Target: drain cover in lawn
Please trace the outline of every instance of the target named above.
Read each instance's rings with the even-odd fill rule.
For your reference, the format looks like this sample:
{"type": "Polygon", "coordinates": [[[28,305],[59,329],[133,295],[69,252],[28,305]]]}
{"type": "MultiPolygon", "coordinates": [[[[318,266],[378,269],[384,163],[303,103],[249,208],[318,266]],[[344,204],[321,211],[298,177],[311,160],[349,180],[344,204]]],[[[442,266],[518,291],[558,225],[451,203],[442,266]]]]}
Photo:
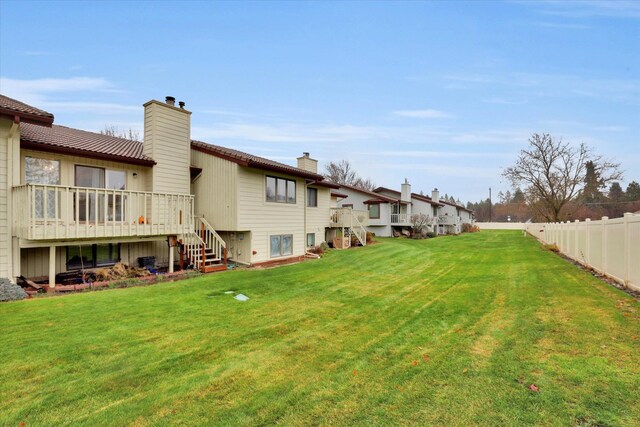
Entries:
{"type": "Polygon", "coordinates": [[[245,301],[250,300],[248,299],[250,298],[243,294],[239,294],[234,297],[237,300],[241,301],[245,301]]]}

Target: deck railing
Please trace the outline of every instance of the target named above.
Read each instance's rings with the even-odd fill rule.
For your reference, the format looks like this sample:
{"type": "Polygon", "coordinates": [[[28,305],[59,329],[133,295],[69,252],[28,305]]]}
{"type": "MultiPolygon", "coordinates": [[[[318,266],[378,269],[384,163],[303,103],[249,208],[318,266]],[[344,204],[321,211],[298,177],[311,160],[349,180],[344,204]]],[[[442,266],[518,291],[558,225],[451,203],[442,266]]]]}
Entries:
{"type": "Polygon", "coordinates": [[[173,235],[189,233],[194,231],[193,214],[194,196],[187,194],[162,193],[38,184],[25,184],[12,189],[13,218],[13,234],[18,237],[31,240],[75,239],[136,236],[173,235]]]}
{"type": "Polygon", "coordinates": [[[405,213],[401,213],[397,214],[393,213],[392,212],[390,222],[391,220],[391,224],[407,224],[408,222],[408,215],[405,213]]]}
{"type": "Polygon", "coordinates": [[[368,211],[348,208],[330,208],[330,227],[351,227],[355,218],[360,226],[369,226],[369,215],[368,211]]]}

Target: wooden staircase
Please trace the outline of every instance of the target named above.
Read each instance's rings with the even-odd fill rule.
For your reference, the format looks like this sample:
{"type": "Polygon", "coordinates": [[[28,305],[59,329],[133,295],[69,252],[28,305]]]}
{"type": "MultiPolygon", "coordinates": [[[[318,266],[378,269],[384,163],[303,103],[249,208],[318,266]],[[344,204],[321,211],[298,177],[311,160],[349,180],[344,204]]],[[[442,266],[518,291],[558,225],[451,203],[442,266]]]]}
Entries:
{"type": "MultiPolygon", "coordinates": [[[[358,219],[358,215],[363,213],[365,211],[357,211],[350,208],[330,208],[330,223],[331,227],[342,228],[348,229],[350,234],[355,235],[362,246],[366,246],[366,230],[362,222],[358,219]]],[[[365,215],[369,215],[366,211],[365,215]]]]}
{"type": "Polygon", "coordinates": [[[204,217],[194,217],[194,232],[185,238],[185,249],[186,255],[190,263],[203,273],[218,271],[222,271],[227,269],[227,251],[226,244],[206,220],[204,217]]]}

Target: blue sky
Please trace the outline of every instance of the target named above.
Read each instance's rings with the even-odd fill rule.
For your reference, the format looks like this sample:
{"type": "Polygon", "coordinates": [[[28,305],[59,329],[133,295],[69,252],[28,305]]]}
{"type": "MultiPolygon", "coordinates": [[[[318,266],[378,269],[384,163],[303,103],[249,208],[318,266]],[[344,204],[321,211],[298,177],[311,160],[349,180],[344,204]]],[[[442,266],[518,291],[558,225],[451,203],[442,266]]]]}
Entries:
{"type": "Polygon", "coordinates": [[[321,161],[349,159],[362,176],[370,176],[377,184],[397,188],[406,176],[415,190],[428,192],[435,187],[464,201],[485,199],[489,188],[506,190],[500,171],[511,164],[532,132],[547,132],[571,142],[584,142],[622,163],[626,182],[640,179],[640,2],[611,1],[366,3],[328,2],[241,3],[177,2],[138,3],[0,1],[0,92],[55,113],[57,124],[97,131],[107,124],[142,131],[143,102],[171,95],[185,102],[192,115],[192,137],[292,164],[304,150],[321,161]]]}

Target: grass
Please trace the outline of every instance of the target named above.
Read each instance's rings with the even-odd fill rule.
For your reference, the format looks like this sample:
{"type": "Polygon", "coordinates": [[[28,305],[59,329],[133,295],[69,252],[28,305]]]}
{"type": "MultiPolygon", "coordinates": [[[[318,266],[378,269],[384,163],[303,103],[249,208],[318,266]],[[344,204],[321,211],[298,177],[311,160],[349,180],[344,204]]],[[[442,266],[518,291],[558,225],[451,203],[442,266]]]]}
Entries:
{"type": "Polygon", "coordinates": [[[321,260],[267,270],[235,271],[147,287],[86,293],[0,305],[0,425],[201,425],[312,424],[367,425],[439,424],[454,425],[637,425],[640,415],[640,307],[637,301],[585,273],[518,232],[485,232],[426,240],[383,239],[383,244],[328,254],[321,260]],[[252,300],[240,303],[222,292],[231,289],[247,294],[252,300]],[[538,393],[529,389],[531,383],[539,387],[538,393]]]}

